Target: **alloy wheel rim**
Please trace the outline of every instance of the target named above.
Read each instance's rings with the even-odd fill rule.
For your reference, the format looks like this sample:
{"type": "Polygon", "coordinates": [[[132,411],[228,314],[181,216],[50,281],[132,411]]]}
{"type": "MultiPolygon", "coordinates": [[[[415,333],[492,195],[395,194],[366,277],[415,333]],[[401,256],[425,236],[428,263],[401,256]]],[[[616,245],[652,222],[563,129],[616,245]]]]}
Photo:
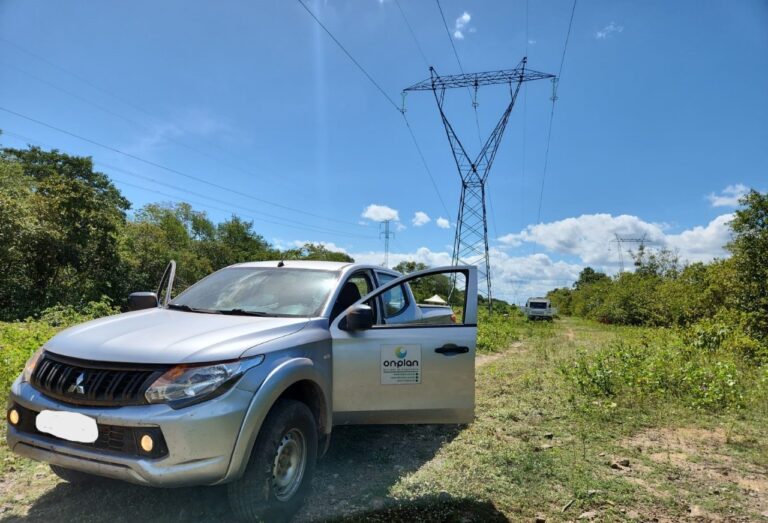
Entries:
{"type": "Polygon", "coordinates": [[[301,485],[306,465],[306,439],[300,430],[293,428],[286,433],[281,440],[276,452],[272,472],[272,480],[274,492],[277,499],[284,501],[294,495],[301,485]]]}

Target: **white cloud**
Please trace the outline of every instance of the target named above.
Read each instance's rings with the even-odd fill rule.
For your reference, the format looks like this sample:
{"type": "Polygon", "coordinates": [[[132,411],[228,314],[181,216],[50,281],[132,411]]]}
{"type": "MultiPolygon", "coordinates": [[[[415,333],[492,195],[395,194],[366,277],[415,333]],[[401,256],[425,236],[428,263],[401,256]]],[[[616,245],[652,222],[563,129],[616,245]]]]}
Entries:
{"type": "Polygon", "coordinates": [[[543,224],[530,225],[519,233],[506,235],[498,239],[501,243],[510,246],[517,246],[523,243],[533,243],[543,246],[549,251],[578,257],[586,264],[599,264],[611,262],[615,256],[615,247],[613,256],[609,251],[612,247],[611,242],[617,233],[622,237],[640,237],[645,235],[650,242],[658,242],[664,239],[664,234],[659,226],[646,222],[634,216],[624,215],[614,216],[607,214],[590,214],[543,224]]]}
{"type": "Polygon", "coordinates": [[[416,211],[412,220],[412,224],[417,227],[423,226],[431,221],[431,219],[425,212],[421,211],[416,211]]]}
{"type": "Polygon", "coordinates": [[[529,39],[528,42],[529,45],[536,45],[537,41],[534,39],[529,39]]]}
{"type": "Polygon", "coordinates": [[[408,228],[403,224],[400,222],[396,222],[396,231],[400,232],[408,228]]]}
{"type": "MultiPolygon", "coordinates": [[[[489,252],[494,296],[512,302],[520,302],[531,296],[541,295],[556,287],[569,286],[576,280],[582,265],[552,260],[547,254],[538,254],[523,256],[512,256],[501,250],[492,248],[489,252]]],[[[451,265],[452,257],[448,251],[433,251],[426,247],[421,247],[413,252],[389,254],[390,267],[394,267],[402,261],[416,261],[432,267],[451,265]]],[[[350,254],[358,263],[381,264],[384,258],[383,251],[352,252],[350,254]]]]}
{"type": "Polygon", "coordinates": [[[371,204],[363,210],[362,217],[370,220],[379,222],[388,220],[395,221],[399,221],[399,215],[398,211],[387,206],[383,205],[371,204]]]}
{"type": "MultiPolygon", "coordinates": [[[[459,40],[464,39],[464,29],[471,20],[471,15],[466,11],[456,19],[455,24],[453,35],[454,38],[459,40]]],[[[474,28],[470,28],[469,32],[475,32],[474,28]]]]}
{"type": "Polygon", "coordinates": [[[440,228],[445,229],[449,229],[450,227],[450,223],[448,219],[442,217],[438,217],[436,221],[436,225],[440,228]]]}
{"type": "Polygon", "coordinates": [[[713,207],[737,207],[741,198],[749,192],[749,188],[741,183],[733,185],[730,185],[723,189],[719,195],[712,193],[707,197],[713,207]]]}
{"type": "Polygon", "coordinates": [[[600,30],[595,33],[595,39],[606,39],[610,37],[614,34],[623,32],[624,27],[615,23],[616,22],[612,22],[600,30]]]}
{"type": "Polygon", "coordinates": [[[731,231],[729,227],[730,221],[734,218],[734,214],[726,214],[717,217],[705,226],[697,226],[677,234],[667,235],[667,247],[678,251],[683,259],[693,262],[698,261],[709,261],[716,257],[721,259],[729,254],[724,248],[727,243],[731,241],[731,231]]]}
{"type": "Polygon", "coordinates": [[[591,214],[537,225],[530,225],[519,233],[508,234],[498,239],[502,244],[511,247],[516,247],[524,243],[538,244],[551,252],[578,257],[583,263],[597,267],[615,267],[618,257],[615,235],[625,238],[636,238],[645,237],[650,247],[666,248],[677,252],[682,260],[693,261],[705,261],[728,255],[723,246],[729,241],[730,232],[727,224],[732,219],[732,215],[721,215],[705,226],[697,226],[676,234],[668,234],[666,225],[646,222],[635,216],[626,215],[614,216],[607,214],[591,214]]]}

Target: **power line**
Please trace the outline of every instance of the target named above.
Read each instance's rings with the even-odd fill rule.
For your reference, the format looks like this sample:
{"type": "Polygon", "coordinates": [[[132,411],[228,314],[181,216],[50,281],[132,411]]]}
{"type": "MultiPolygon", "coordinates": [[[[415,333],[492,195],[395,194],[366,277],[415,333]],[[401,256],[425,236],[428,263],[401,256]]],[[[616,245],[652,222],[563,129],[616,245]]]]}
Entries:
{"type": "Polygon", "coordinates": [[[529,34],[529,0],[526,0],[525,7],[525,47],[526,51],[525,53],[527,57],[529,53],[529,45],[530,41],[529,34]]]}
{"type": "Polygon", "coordinates": [[[410,33],[412,38],[415,43],[418,50],[423,60],[426,67],[428,68],[430,64],[416,36],[414,31],[407,18],[400,4],[399,0],[395,0],[395,3],[400,13],[402,18],[410,33]]]}
{"type": "MultiPolygon", "coordinates": [[[[158,123],[165,123],[164,120],[154,115],[146,109],[94,83],[87,78],[64,67],[46,58],[0,36],[0,41],[14,48],[20,52],[36,59],[60,71],[99,92],[143,114],[158,123]]],[[[167,140],[183,147],[193,150],[199,154],[217,159],[217,162],[221,160],[195,148],[169,138],[167,140]]],[[[212,147],[226,155],[230,153],[213,143],[207,142],[208,146],[212,147]]],[[[247,174],[251,174],[241,168],[229,164],[231,168],[238,170],[247,174]]],[[[118,115],[112,111],[107,111],[113,114],[126,120],[126,118],[118,115]]],[[[58,89],[65,92],[62,88],[56,87],[58,89]]]]}
{"type": "MultiPolygon", "coordinates": [[[[94,166],[102,166],[112,171],[116,171],[132,177],[142,179],[154,184],[162,186],[207,200],[223,204],[229,207],[228,209],[214,208],[231,214],[233,208],[242,210],[250,214],[245,216],[258,221],[316,233],[367,239],[372,239],[368,236],[320,227],[311,226],[298,221],[255,210],[207,195],[196,192],[143,175],[100,161],[94,161],[94,166]],[[253,214],[269,217],[279,221],[268,220],[254,217],[253,214]]],[[[111,175],[110,178],[119,183],[164,196],[179,199],[180,197],[157,191],[148,187],[120,180],[111,175]]],[[[50,146],[19,133],[4,131],[4,135],[11,136],[28,143],[50,146]]],[[[184,201],[198,205],[209,205],[186,199],[184,201]]]]}
{"type": "Polygon", "coordinates": [[[419,155],[439,200],[444,210],[448,216],[446,217],[450,220],[451,214],[441,195],[433,175],[426,161],[425,157],[408,120],[404,112],[402,112],[404,121],[419,155]]]}
{"type": "Polygon", "coordinates": [[[316,218],[348,225],[353,223],[319,215],[306,211],[256,197],[204,179],[155,162],[121,150],[85,137],[42,121],[0,106],[0,110],[32,122],[91,144],[143,163],[192,180],[216,188],[269,205],[286,210],[298,213],[316,218]]]}
{"type": "MultiPolygon", "coordinates": [[[[452,50],[461,73],[465,74],[451,34],[449,29],[439,0],[435,0],[440,13],[441,18],[446,31],[447,36],[451,45],[452,50]]],[[[476,97],[473,97],[469,87],[467,89],[474,111],[476,125],[477,129],[478,139],[482,147],[482,140],[477,109],[476,97]]]]}
{"type": "Polygon", "coordinates": [[[258,211],[207,195],[179,187],[175,185],[156,180],[151,177],[142,175],[101,161],[96,161],[95,164],[105,167],[110,170],[118,172],[178,191],[211,201],[220,203],[236,209],[240,209],[250,213],[265,216],[273,219],[280,220],[281,223],[275,222],[267,222],[281,225],[290,226],[294,228],[302,228],[314,232],[359,238],[370,239],[369,236],[320,227],[311,226],[299,221],[293,220],[261,211],[258,211]],[[289,225],[281,222],[287,222],[296,225],[289,225]]]}
{"type": "MultiPolygon", "coordinates": [[[[154,130],[151,127],[125,116],[74,92],[68,90],[59,86],[54,83],[39,77],[25,70],[10,64],[4,62],[0,62],[2,66],[13,70],[47,86],[74,98],[86,104],[96,108],[112,116],[120,119],[138,128],[151,132],[154,130]]],[[[169,136],[165,136],[164,139],[171,143],[197,154],[208,158],[230,168],[250,176],[256,177],[257,175],[238,166],[231,164],[225,159],[208,153],[169,136]]],[[[285,185],[286,182],[277,181],[285,185]]]]}
{"type": "Polygon", "coordinates": [[[440,193],[434,178],[423,154],[422,150],[405,114],[405,108],[398,107],[375,80],[351,54],[343,45],[306,5],[301,0],[297,0],[301,6],[305,9],[320,26],[353,63],[396,110],[402,114],[404,121],[427,173],[431,181],[440,202],[450,219],[450,213],[440,193]]]}
{"type": "Polygon", "coordinates": [[[51,61],[46,58],[0,36],[0,40],[10,46],[25,54],[43,62],[54,68],[59,70],[98,91],[124,104],[129,106],[138,111],[158,121],[158,119],[141,107],[93,83],[88,79],[51,61]]]}
{"type": "Polygon", "coordinates": [[[297,0],[298,2],[305,10],[318,24],[347,56],[369,80],[375,87],[388,101],[396,110],[401,111],[398,106],[376,81],[347,50],[335,37],[330,31],[304,3],[302,0],[297,0]]]}
{"type": "MultiPolygon", "coordinates": [[[[522,147],[521,161],[522,165],[520,181],[520,201],[521,223],[521,228],[525,227],[525,202],[526,204],[525,193],[526,163],[527,143],[527,89],[524,85],[523,100],[523,113],[522,117],[523,121],[522,132],[522,147]]],[[[529,45],[530,41],[529,34],[529,0],[525,1],[525,52],[526,58],[529,54],[529,45]]]]}
{"type": "Polygon", "coordinates": [[[550,147],[555,104],[557,97],[557,89],[559,81],[561,77],[565,58],[577,3],[577,0],[574,0],[573,3],[569,22],[557,77],[553,81],[552,105],[550,114],[545,153],[545,159],[543,168],[539,202],[537,216],[537,223],[541,223],[541,214],[548,161],[550,147]]]}
{"type": "MultiPolygon", "coordinates": [[[[197,201],[179,197],[168,193],[151,189],[141,185],[114,178],[112,179],[120,184],[169,198],[175,201],[180,202],[193,204],[199,208],[224,212],[231,213],[231,209],[226,209],[197,201]]],[[[255,221],[301,230],[312,230],[305,227],[296,226],[255,217],[247,214],[240,215],[245,218],[249,218],[255,221]]],[[[311,231],[314,232],[323,232],[321,231],[311,231]]]]}

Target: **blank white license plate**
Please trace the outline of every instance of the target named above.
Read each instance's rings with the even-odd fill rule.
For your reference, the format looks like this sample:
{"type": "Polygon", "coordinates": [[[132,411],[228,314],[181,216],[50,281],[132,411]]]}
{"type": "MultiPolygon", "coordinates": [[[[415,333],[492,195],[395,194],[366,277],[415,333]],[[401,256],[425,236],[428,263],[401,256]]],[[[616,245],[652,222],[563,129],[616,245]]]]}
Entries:
{"type": "Polygon", "coordinates": [[[92,443],[96,441],[98,437],[98,429],[96,420],[83,414],[70,412],[43,410],[36,416],[36,428],[41,432],[49,434],[65,440],[83,443],[92,443]]]}

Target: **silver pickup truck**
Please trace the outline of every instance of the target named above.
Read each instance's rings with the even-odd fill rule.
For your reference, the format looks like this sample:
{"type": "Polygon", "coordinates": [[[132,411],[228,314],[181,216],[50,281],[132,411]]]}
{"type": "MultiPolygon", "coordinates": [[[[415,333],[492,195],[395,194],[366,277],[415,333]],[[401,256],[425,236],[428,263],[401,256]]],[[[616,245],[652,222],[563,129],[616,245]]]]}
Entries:
{"type": "Polygon", "coordinates": [[[18,454],[49,463],[56,474],[72,483],[87,482],[101,476],[152,486],[215,485],[226,483],[232,511],[239,519],[277,521],[290,519],[308,493],[316,459],[327,449],[334,424],[471,423],[474,412],[474,363],[477,328],[477,279],[475,266],[458,266],[430,269],[405,276],[382,267],[328,262],[278,261],[238,264],[215,272],[171,300],[172,270],[162,293],[134,293],[129,302],[135,311],[91,321],[60,332],[35,353],[11,388],[7,417],[9,447],[18,454]],[[452,307],[419,307],[410,284],[422,278],[453,282],[452,307]]]}

